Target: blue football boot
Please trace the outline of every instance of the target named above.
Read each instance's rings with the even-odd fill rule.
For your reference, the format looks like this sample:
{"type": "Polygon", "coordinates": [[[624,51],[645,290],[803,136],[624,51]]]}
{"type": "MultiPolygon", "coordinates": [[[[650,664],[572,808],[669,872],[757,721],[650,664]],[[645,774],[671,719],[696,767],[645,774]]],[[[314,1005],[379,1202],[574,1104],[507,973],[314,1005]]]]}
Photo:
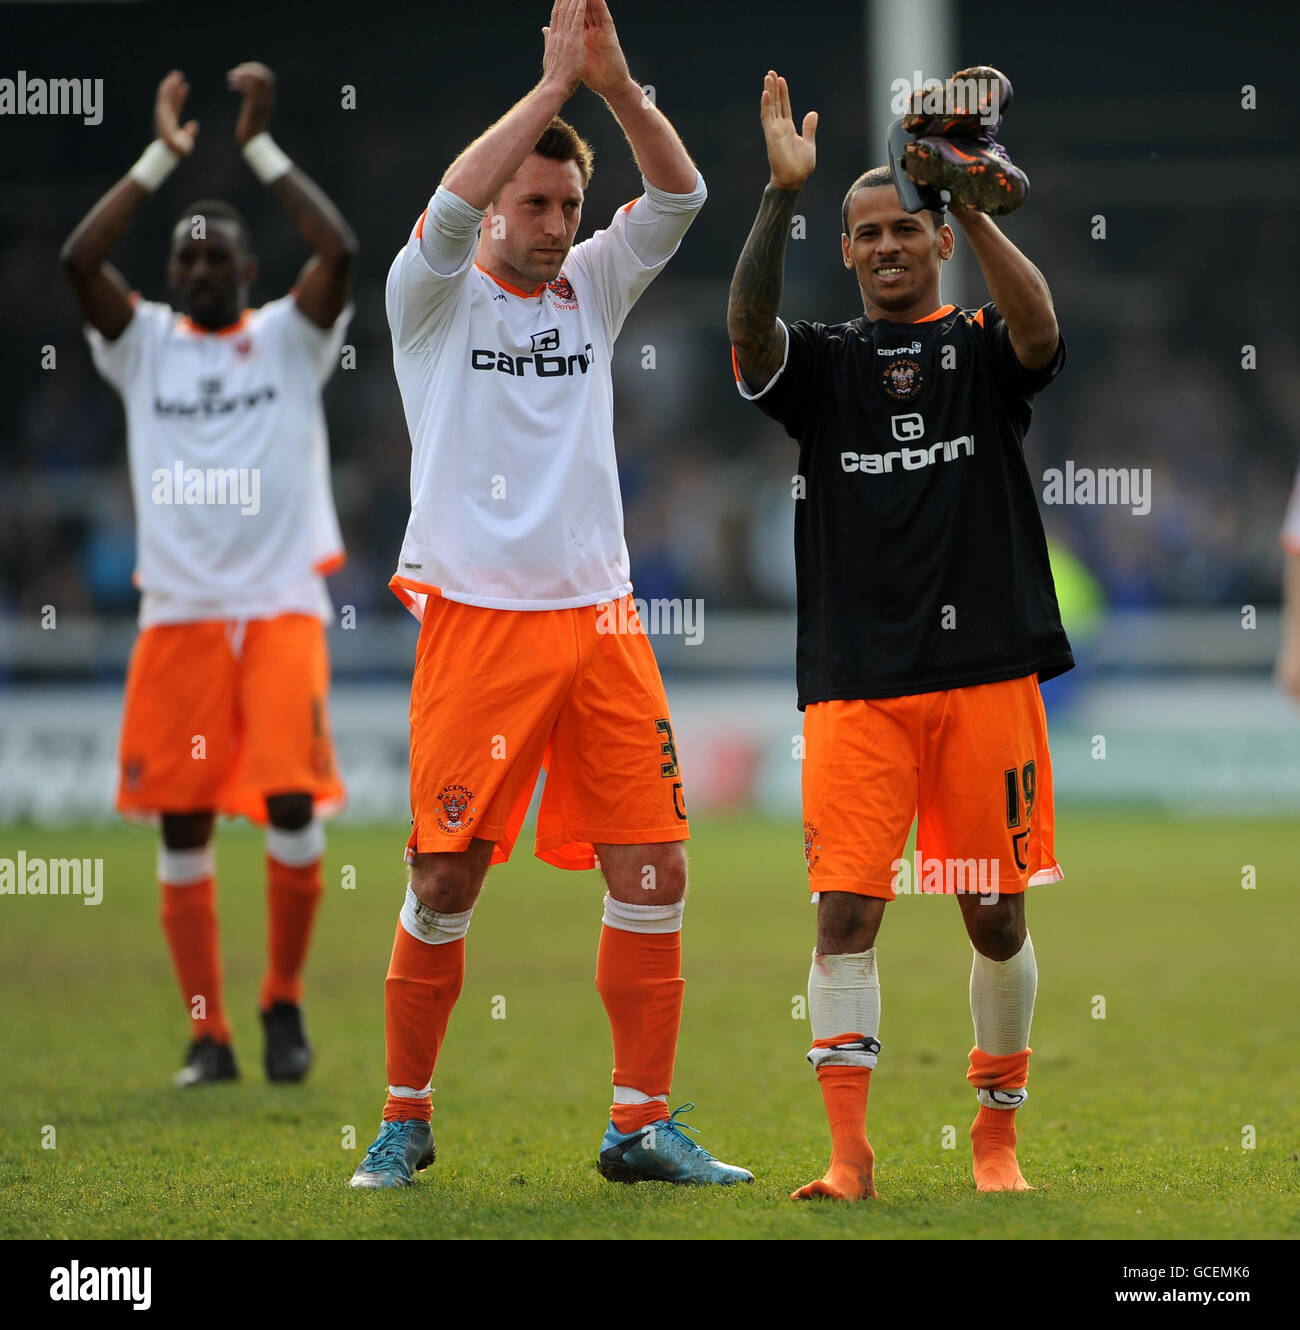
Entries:
{"type": "Polygon", "coordinates": [[[436,1158],[436,1148],[429,1123],[420,1120],[384,1121],[377,1139],[372,1144],[351,1179],[351,1187],[376,1189],[412,1186],[414,1172],[427,1168],[436,1158]]]}
{"type": "Polygon", "coordinates": [[[626,1133],[619,1132],[611,1120],[601,1144],[597,1170],[608,1180],[627,1183],[649,1180],[684,1185],[731,1185],[755,1180],[748,1170],[720,1162],[684,1133],[698,1130],[677,1121],[678,1115],[695,1108],[691,1101],[675,1109],[669,1118],[626,1133]]]}

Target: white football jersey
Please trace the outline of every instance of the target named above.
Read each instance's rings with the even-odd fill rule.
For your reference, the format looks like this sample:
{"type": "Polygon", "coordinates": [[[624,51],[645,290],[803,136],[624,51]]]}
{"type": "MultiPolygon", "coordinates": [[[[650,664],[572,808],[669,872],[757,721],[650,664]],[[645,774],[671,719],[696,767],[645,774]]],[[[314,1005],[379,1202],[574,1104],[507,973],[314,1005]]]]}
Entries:
{"type": "Polygon", "coordinates": [[[125,407],[130,475],[137,522],[136,582],[142,591],[140,626],[211,619],[258,619],[294,611],[332,620],[333,611],[322,575],[342,565],[344,555],[330,483],[328,448],[321,389],[336,365],[351,306],[325,331],[302,315],[292,294],[245,313],[234,326],[208,333],[164,304],[136,300],[132,321],[114,342],[88,327],[86,333],[97,369],[120,393],[125,407]]]}
{"type": "Polygon", "coordinates": [[[413,448],[411,476],[412,509],[392,588],[419,618],[430,593],[472,605],[511,610],[543,610],[592,605],[627,595],[631,589],[614,443],[611,364],[614,342],[632,305],[666,263],[706,197],[702,179],[693,194],[643,196],[616,213],[608,228],[572,248],[557,279],[530,292],[508,285],[477,266],[472,231],[458,248],[455,270],[442,275],[431,267],[421,242],[424,226],[442,226],[451,207],[463,217],[469,205],[440,188],[389,269],[386,296],[395,367],[413,448]]]}

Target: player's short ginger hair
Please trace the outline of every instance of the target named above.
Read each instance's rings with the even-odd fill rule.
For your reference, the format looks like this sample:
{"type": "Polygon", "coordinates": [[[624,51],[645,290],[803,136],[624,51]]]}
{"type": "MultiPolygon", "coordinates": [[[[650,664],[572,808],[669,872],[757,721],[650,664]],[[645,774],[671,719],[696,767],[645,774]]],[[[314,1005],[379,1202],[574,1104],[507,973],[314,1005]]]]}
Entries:
{"type": "MultiPolygon", "coordinates": [[[[893,187],[894,182],[889,168],[886,164],[871,168],[853,181],[844,198],[842,206],[842,226],[844,235],[849,236],[849,213],[853,198],[858,191],[866,188],[893,187]]],[[[946,220],[943,210],[927,210],[933,222],[935,231],[945,224],[946,220]]]]}
{"type": "Polygon", "coordinates": [[[589,183],[593,172],[594,154],[592,147],[569,123],[557,115],[550,121],[532,150],[545,158],[561,162],[573,161],[578,165],[584,190],[589,183]]]}

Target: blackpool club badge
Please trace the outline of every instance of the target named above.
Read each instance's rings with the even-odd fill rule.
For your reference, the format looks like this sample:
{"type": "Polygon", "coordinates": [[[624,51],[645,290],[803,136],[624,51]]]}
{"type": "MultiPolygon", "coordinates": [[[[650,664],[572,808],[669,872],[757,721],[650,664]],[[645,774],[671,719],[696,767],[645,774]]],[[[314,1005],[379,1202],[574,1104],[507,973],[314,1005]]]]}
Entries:
{"type": "Polygon", "coordinates": [[[921,392],[924,382],[920,364],[917,360],[906,357],[897,357],[889,360],[881,369],[881,383],[886,394],[893,400],[902,402],[911,400],[921,392]]]}
{"type": "Polygon", "coordinates": [[[438,827],[445,833],[454,834],[467,830],[474,820],[477,808],[470,806],[473,795],[472,791],[460,784],[453,784],[445,787],[438,793],[437,800],[443,812],[436,818],[438,827]]]}

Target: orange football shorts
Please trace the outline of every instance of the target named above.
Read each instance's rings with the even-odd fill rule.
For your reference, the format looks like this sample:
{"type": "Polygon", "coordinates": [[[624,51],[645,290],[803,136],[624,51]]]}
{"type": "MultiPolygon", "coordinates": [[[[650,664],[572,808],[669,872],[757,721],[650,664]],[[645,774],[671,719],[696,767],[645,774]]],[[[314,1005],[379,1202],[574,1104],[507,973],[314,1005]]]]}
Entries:
{"type": "Polygon", "coordinates": [[[493,864],[508,860],[531,801],[539,770],[547,771],[536,833],[535,855],[559,868],[588,869],[595,866],[594,844],[646,844],[687,840],[689,831],[670,715],[656,660],[630,597],[621,602],[561,610],[511,611],[471,606],[430,594],[423,615],[410,703],[411,853],[464,851],[474,838],[495,841],[493,864]]]}
{"type": "Polygon", "coordinates": [[[807,705],[804,720],[803,796],[805,851],[811,890],[852,892],[891,900],[903,893],[1021,893],[1030,885],[1060,880],[1063,874],[1054,856],[1054,817],[1051,766],[1045,715],[1036,675],[1001,682],[885,699],[829,701],[807,705]],[[910,861],[902,857],[914,817],[918,825],[916,853],[910,861]]]}
{"type": "Polygon", "coordinates": [[[210,620],[145,628],[135,643],[128,670],[119,757],[120,775],[117,808],[129,817],[210,810],[266,823],[265,797],[298,791],[312,794],[319,813],[328,814],[342,805],[345,792],[337,774],[327,711],[329,664],[324,625],[310,615],[287,614],[263,621],[210,620]]]}

